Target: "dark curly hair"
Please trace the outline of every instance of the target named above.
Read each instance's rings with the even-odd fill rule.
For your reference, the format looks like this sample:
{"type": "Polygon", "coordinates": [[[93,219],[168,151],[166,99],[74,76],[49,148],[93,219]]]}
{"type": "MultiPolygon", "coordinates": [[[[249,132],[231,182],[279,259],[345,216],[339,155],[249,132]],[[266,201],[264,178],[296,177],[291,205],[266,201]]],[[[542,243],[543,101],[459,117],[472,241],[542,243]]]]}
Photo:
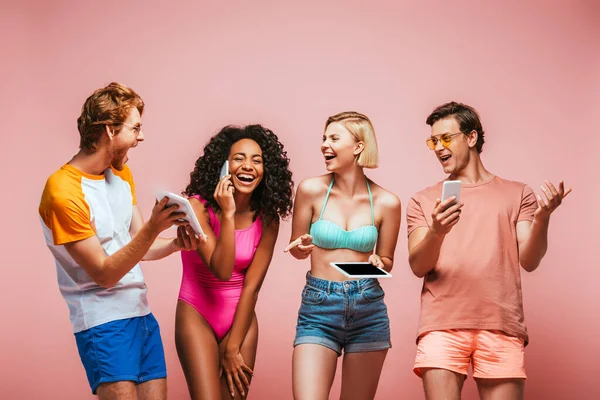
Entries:
{"type": "Polygon", "coordinates": [[[293,187],[292,174],[288,167],[290,162],[283,145],[272,131],[258,124],[243,127],[228,125],[210,139],[204,148],[203,155],[199,157],[195,164],[195,168],[190,175],[190,183],[182,194],[189,196],[200,195],[214,211],[221,209],[213,196],[217,184],[219,180],[220,170],[223,164],[228,157],[233,144],[242,139],[250,139],[255,141],[260,147],[263,153],[264,176],[261,182],[252,194],[251,203],[251,209],[257,213],[267,225],[285,218],[291,214],[292,207],[293,187]]]}

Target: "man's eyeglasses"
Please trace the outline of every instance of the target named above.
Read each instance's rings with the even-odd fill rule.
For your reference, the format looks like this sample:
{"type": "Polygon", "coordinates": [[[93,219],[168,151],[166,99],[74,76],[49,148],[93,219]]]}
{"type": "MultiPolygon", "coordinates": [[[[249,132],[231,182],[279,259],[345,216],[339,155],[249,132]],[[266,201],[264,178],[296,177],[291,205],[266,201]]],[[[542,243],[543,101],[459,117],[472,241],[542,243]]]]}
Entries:
{"type": "Polygon", "coordinates": [[[442,145],[445,149],[446,148],[450,145],[451,142],[453,137],[460,134],[465,134],[462,132],[457,132],[459,133],[454,133],[450,134],[446,133],[439,136],[439,138],[435,136],[433,136],[429,137],[426,141],[427,145],[431,150],[435,150],[439,141],[442,145]]]}
{"type": "Polygon", "coordinates": [[[134,134],[139,135],[142,130],[142,125],[132,125],[124,123],[119,124],[130,128],[133,130],[134,134]]]}

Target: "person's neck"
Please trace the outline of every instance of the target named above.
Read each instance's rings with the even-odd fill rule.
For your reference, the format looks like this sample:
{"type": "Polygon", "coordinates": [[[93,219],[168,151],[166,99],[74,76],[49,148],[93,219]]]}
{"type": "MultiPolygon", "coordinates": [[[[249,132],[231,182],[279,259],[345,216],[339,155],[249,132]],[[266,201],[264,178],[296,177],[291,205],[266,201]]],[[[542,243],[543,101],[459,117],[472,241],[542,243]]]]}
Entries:
{"type": "Polygon", "coordinates": [[[235,204],[236,206],[236,213],[243,214],[251,211],[251,203],[252,193],[248,194],[241,194],[236,191],[233,195],[235,204]]]}
{"type": "Polygon", "coordinates": [[[471,157],[470,161],[466,167],[454,173],[450,174],[449,179],[454,180],[459,180],[465,184],[475,184],[486,181],[492,177],[492,174],[487,170],[485,168],[478,154],[474,157],[471,157]]]}
{"type": "Polygon", "coordinates": [[[351,197],[357,193],[361,193],[365,190],[366,186],[365,182],[367,178],[364,173],[363,168],[355,164],[351,169],[344,171],[334,172],[334,184],[337,188],[337,189],[351,197]]]}
{"type": "Polygon", "coordinates": [[[67,164],[71,165],[84,173],[91,175],[102,175],[110,166],[110,157],[106,150],[100,149],[94,152],[88,151],[90,150],[81,149],[67,164]]]}

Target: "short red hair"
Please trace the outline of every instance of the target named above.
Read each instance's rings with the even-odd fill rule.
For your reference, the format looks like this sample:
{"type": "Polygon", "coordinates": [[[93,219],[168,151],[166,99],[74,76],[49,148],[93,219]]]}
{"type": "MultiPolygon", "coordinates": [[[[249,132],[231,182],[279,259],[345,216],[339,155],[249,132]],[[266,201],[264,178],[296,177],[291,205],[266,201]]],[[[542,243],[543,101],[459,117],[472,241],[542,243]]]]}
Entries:
{"type": "Polygon", "coordinates": [[[105,131],[105,126],[110,125],[119,125],[124,123],[129,116],[132,108],[137,108],[140,114],[143,115],[144,103],[142,99],[135,91],[128,87],[119,83],[111,82],[108,86],[98,89],[91,95],[86,100],[82,107],[81,114],[77,121],[80,138],[80,148],[93,151],[97,150],[97,144],[100,138],[105,131]]]}

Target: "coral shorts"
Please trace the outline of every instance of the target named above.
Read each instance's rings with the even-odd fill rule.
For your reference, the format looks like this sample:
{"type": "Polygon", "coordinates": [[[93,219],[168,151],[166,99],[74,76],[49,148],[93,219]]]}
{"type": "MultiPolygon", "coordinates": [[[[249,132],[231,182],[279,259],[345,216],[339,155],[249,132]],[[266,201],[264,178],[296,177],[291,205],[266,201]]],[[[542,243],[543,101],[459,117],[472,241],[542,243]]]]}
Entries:
{"type": "Polygon", "coordinates": [[[456,330],[433,331],[426,333],[420,337],[418,344],[414,371],[420,378],[422,369],[433,368],[446,369],[466,376],[470,364],[472,364],[474,378],[495,379],[514,379],[519,378],[526,379],[524,364],[524,339],[507,335],[500,331],[465,329],[454,329],[456,330]]]}

